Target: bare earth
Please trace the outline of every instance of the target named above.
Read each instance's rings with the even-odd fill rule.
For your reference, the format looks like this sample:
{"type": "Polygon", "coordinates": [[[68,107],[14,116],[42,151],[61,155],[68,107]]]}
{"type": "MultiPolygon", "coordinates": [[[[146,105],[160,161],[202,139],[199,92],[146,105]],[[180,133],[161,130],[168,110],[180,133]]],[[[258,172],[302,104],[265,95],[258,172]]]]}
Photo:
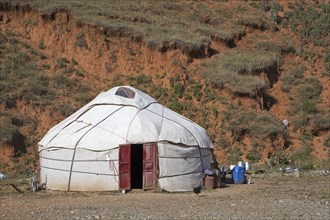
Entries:
{"type": "Polygon", "coordinates": [[[226,188],[204,191],[198,195],[191,192],[187,193],[165,193],[134,191],[124,194],[117,192],[99,192],[95,193],[44,191],[35,193],[26,191],[26,185],[18,186],[24,193],[19,193],[9,185],[0,184],[0,219],[330,219],[330,175],[303,175],[300,179],[293,176],[267,176],[263,178],[253,178],[250,185],[245,184],[239,185],[228,184],[226,188]]]}

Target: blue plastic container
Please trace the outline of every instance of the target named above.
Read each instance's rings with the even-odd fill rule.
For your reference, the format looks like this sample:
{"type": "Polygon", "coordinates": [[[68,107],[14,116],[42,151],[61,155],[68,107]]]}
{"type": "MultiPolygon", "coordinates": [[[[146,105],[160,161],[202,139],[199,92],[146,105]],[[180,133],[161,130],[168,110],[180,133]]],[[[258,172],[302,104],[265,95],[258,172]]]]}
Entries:
{"type": "Polygon", "coordinates": [[[245,180],[245,168],[240,166],[235,166],[232,171],[232,175],[234,184],[243,184],[245,180]]]}

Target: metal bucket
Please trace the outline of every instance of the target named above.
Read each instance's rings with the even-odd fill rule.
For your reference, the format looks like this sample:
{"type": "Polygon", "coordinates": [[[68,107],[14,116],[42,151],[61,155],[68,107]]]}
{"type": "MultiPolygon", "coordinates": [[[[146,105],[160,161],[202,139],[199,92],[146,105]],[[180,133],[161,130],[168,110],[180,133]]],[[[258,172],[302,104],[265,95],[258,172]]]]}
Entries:
{"type": "Polygon", "coordinates": [[[214,189],[215,187],[214,188],[215,184],[215,180],[213,176],[206,176],[204,182],[206,183],[204,183],[206,190],[214,189]]]}
{"type": "Polygon", "coordinates": [[[251,170],[251,164],[249,162],[245,162],[245,170],[247,171],[251,170]]]}
{"type": "Polygon", "coordinates": [[[294,172],[295,177],[299,178],[301,175],[301,173],[299,169],[295,169],[294,172]]]}
{"type": "Polygon", "coordinates": [[[240,161],[236,164],[240,167],[245,167],[244,162],[242,161],[240,161]]]}

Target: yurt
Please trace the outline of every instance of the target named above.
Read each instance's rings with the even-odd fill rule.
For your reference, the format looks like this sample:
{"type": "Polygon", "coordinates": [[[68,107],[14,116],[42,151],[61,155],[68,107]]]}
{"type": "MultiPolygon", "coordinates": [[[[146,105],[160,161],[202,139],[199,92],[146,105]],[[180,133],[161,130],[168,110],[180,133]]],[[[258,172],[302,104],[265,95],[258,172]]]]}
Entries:
{"type": "Polygon", "coordinates": [[[210,169],[210,163],[213,146],[204,128],[160,104],[155,99],[135,88],[128,86],[120,86],[99,94],[96,98],[76,112],[52,128],[48,132],[39,143],[40,182],[45,184],[48,189],[70,191],[101,191],[143,189],[162,189],[170,192],[183,191],[189,191],[202,183],[203,173],[206,169],[210,169]]]}

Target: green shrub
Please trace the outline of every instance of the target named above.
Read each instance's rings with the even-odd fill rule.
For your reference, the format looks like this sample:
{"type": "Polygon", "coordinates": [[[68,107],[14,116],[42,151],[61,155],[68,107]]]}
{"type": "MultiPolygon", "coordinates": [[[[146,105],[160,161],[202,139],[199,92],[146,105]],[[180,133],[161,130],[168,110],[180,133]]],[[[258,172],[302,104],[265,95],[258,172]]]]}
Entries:
{"type": "Polygon", "coordinates": [[[203,27],[204,26],[197,28],[195,31],[196,33],[200,33],[202,35],[209,36],[212,40],[220,42],[228,42],[234,41],[235,37],[235,33],[227,30],[215,29],[208,26],[203,27]]]}
{"type": "Polygon", "coordinates": [[[62,104],[56,105],[56,109],[55,110],[59,112],[65,117],[67,117],[73,113],[74,113],[74,109],[75,110],[70,104],[64,103],[60,103],[62,104]]]}
{"type": "Polygon", "coordinates": [[[63,57],[59,58],[56,60],[57,65],[61,68],[67,67],[66,66],[69,62],[69,60],[67,58],[63,57]]]}
{"type": "Polygon", "coordinates": [[[132,85],[132,86],[141,85],[150,84],[152,81],[151,77],[149,75],[143,74],[139,74],[134,76],[135,75],[130,76],[127,78],[128,80],[132,85]]]}
{"type": "Polygon", "coordinates": [[[40,40],[38,45],[39,49],[45,49],[46,47],[45,43],[43,39],[40,40]]]}
{"type": "Polygon", "coordinates": [[[330,52],[328,51],[326,51],[325,54],[324,58],[325,66],[325,70],[327,74],[328,77],[330,77],[330,52]]]}
{"type": "Polygon", "coordinates": [[[173,83],[172,92],[173,96],[176,97],[182,98],[185,91],[185,87],[184,86],[180,81],[177,81],[173,83]]]}
{"type": "Polygon", "coordinates": [[[235,164],[239,161],[241,160],[241,156],[243,156],[243,154],[239,148],[235,147],[236,148],[231,148],[229,152],[228,153],[228,160],[230,163],[231,164],[235,164]]]}
{"type": "Polygon", "coordinates": [[[313,159],[311,154],[312,152],[312,148],[308,145],[304,145],[302,149],[295,151],[291,154],[290,158],[293,164],[299,168],[302,169],[312,169],[313,167],[313,159]]]}
{"type": "Polygon", "coordinates": [[[76,39],[80,39],[85,37],[84,32],[81,31],[76,34],[76,39]]]}
{"type": "Polygon", "coordinates": [[[83,32],[79,32],[76,36],[76,40],[74,46],[78,46],[78,47],[87,49],[88,47],[87,40],[86,42],[85,36],[83,32]]]}
{"type": "Polygon", "coordinates": [[[301,162],[301,164],[299,166],[301,170],[310,170],[314,168],[314,164],[313,161],[309,160],[307,161],[301,162]]]}
{"type": "Polygon", "coordinates": [[[218,117],[219,112],[217,107],[213,106],[212,108],[212,112],[215,117],[218,117]]]}
{"type": "Polygon", "coordinates": [[[317,134],[321,131],[329,131],[330,129],[330,113],[328,112],[322,112],[317,114],[316,114],[309,117],[308,120],[307,127],[306,125],[305,131],[307,131],[309,133],[317,134]]]}
{"type": "Polygon", "coordinates": [[[323,89],[322,85],[318,79],[314,78],[308,78],[301,81],[300,80],[300,84],[296,86],[292,89],[292,99],[293,99],[291,107],[289,108],[289,112],[292,116],[298,113],[303,114],[315,114],[319,112],[317,105],[321,93],[323,89]]]}
{"type": "Polygon", "coordinates": [[[12,124],[12,123],[10,114],[5,112],[1,112],[0,119],[0,143],[3,142],[7,143],[11,142],[12,138],[14,133],[17,132],[18,127],[12,124]]]}
{"type": "Polygon", "coordinates": [[[255,75],[262,71],[267,71],[275,66],[277,66],[278,54],[271,52],[258,50],[254,51],[239,51],[216,55],[211,62],[204,64],[205,68],[203,73],[206,78],[213,86],[221,88],[227,88],[235,92],[243,95],[256,96],[258,92],[266,86],[265,82],[255,75]]]}
{"type": "Polygon", "coordinates": [[[202,90],[201,92],[203,85],[199,83],[194,83],[192,87],[192,89],[194,96],[197,100],[201,100],[200,99],[202,96],[202,90]]]}
{"type": "MultiPolygon", "coordinates": [[[[78,106],[81,106],[86,104],[91,101],[93,97],[91,97],[91,95],[87,93],[80,93],[75,96],[75,100],[78,102],[78,106]]],[[[66,110],[68,114],[69,113],[71,112],[66,110]]],[[[68,110],[70,110],[69,108],[68,110]]],[[[66,113],[65,111],[64,113],[66,113]]]]}
{"type": "Polygon", "coordinates": [[[325,3],[315,4],[312,6],[301,2],[295,5],[290,5],[293,7],[291,11],[285,13],[285,15],[288,19],[289,25],[293,32],[298,33],[303,44],[310,42],[316,45],[323,46],[328,46],[328,38],[330,31],[330,25],[328,21],[330,20],[330,3],[325,3]]]}
{"type": "Polygon", "coordinates": [[[76,83],[74,79],[71,79],[62,74],[56,74],[54,78],[55,82],[55,87],[58,88],[65,88],[70,90],[74,88],[76,85],[76,83]]]}
{"type": "Polygon", "coordinates": [[[237,20],[237,24],[242,25],[243,25],[256,29],[265,30],[269,30],[274,32],[278,30],[278,29],[275,23],[265,18],[265,16],[261,13],[257,13],[253,14],[250,13],[243,15],[242,18],[241,18],[237,20]]]}
{"type": "Polygon", "coordinates": [[[84,77],[85,75],[84,71],[80,70],[81,69],[76,69],[76,72],[75,70],[76,75],[80,77],[84,77]]]}
{"type": "Polygon", "coordinates": [[[170,102],[167,106],[168,108],[176,112],[181,113],[183,111],[184,107],[181,102],[177,101],[178,100],[174,100],[170,102]]]}
{"type": "Polygon", "coordinates": [[[258,147],[253,147],[250,152],[246,155],[246,157],[249,161],[254,163],[258,162],[261,158],[261,155],[258,149],[256,148],[258,147]]]}
{"type": "Polygon", "coordinates": [[[158,99],[162,99],[168,97],[168,95],[169,95],[167,90],[164,88],[160,86],[153,86],[151,92],[151,94],[154,98],[158,100],[158,99]]]}
{"type": "Polygon", "coordinates": [[[230,142],[227,138],[223,137],[220,137],[220,138],[217,143],[218,146],[219,144],[220,148],[225,149],[229,148],[231,146],[230,142]]]}
{"type": "Polygon", "coordinates": [[[325,135],[324,137],[323,146],[328,147],[326,148],[330,148],[330,135],[325,135]]]}
{"type": "Polygon", "coordinates": [[[35,104],[42,104],[47,103],[50,99],[54,98],[54,94],[51,87],[49,85],[50,78],[39,72],[38,67],[34,61],[36,57],[30,54],[25,53],[28,52],[19,46],[21,45],[29,50],[28,51],[29,53],[31,46],[27,44],[24,44],[18,41],[10,42],[14,40],[8,37],[7,41],[12,43],[12,45],[6,45],[5,49],[6,55],[3,59],[3,65],[1,65],[0,78],[0,100],[5,100],[8,98],[5,96],[9,96],[15,99],[20,99],[29,102],[34,105],[35,104]]]}
{"type": "Polygon", "coordinates": [[[117,73],[116,73],[111,80],[110,85],[108,87],[110,88],[123,85],[124,83],[125,85],[124,80],[124,76],[117,73]]]}
{"type": "Polygon", "coordinates": [[[279,137],[287,138],[287,132],[285,128],[280,121],[279,121],[274,117],[265,113],[261,113],[251,110],[245,110],[238,108],[229,107],[228,109],[222,111],[224,118],[223,118],[226,123],[226,127],[232,134],[233,139],[237,141],[242,140],[245,135],[249,135],[256,139],[260,139],[269,138],[273,141],[279,137]]]}
{"type": "Polygon", "coordinates": [[[277,167],[290,164],[287,155],[285,155],[283,149],[281,148],[276,148],[275,150],[269,158],[267,162],[270,167],[270,168],[275,167],[277,167]]]}
{"type": "Polygon", "coordinates": [[[305,81],[303,81],[304,75],[304,67],[300,65],[298,65],[298,66],[294,68],[286,75],[281,78],[281,79],[283,82],[282,87],[281,85],[281,90],[285,92],[290,92],[294,86],[301,84],[305,81]]]}
{"type": "Polygon", "coordinates": [[[287,39],[283,39],[283,41],[278,43],[279,42],[263,41],[259,41],[256,45],[257,48],[268,51],[272,51],[278,53],[295,53],[296,50],[292,42],[288,42],[289,40],[287,39]]]}
{"type": "Polygon", "coordinates": [[[37,95],[39,96],[43,96],[49,92],[49,78],[50,77],[39,74],[41,75],[37,75],[29,81],[28,86],[31,91],[32,92],[37,95]]]}

